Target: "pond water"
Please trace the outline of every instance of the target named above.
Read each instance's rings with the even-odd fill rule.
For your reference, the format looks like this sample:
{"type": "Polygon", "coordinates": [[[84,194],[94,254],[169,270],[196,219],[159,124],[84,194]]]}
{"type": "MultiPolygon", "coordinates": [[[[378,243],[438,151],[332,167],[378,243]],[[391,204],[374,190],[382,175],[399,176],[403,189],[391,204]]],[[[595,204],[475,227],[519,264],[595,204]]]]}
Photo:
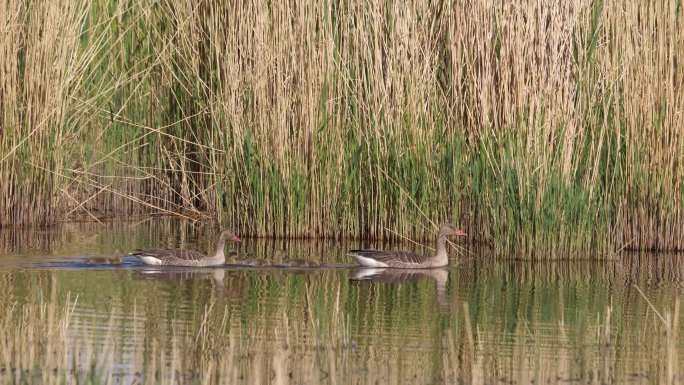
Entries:
{"type": "MultiPolygon", "coordinates": [[[[450,268],[408,272],[358,270],[344,254],[348,248],[378,245],[354,241],[297,241],[244,239],[232,260],[257,259],[273,265],[288,260],[308,260],[313,267],[288,268],[231,266],[199,269],[149,268],[124,254],[138,247],[186,247],[209,251],[217,230],[172,220],[155,220],[136,223],[66,224],[50,230],[0,230],[0,307],[0,383],[257,384],[388,384],[392,383],[435,384],[441,383],[528,384],[684,383],[684,345],[678,337],[683,332],[678,301],[684,284],[684,269],[678,255],[626,255],[615,261],[533,262],[518,259],[498,260],[472,247],[452,249],[450,268]]],[[[396,244],[394,248],[412,248],[411,244],[396,244]]]]}

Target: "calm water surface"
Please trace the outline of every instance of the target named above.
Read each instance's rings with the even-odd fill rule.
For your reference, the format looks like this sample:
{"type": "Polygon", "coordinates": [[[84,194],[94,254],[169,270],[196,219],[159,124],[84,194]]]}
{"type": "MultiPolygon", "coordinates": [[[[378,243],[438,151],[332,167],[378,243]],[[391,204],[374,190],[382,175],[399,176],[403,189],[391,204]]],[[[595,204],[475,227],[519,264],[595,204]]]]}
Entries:
{"type": "Polygon", "coordinates": [[[232,260],[261,260],[266,266],[296,260],[324,267],[287,268],[230,266],[204,269],[148,268],[123,254],[138,247],[187,247],[210,251],[217,230],[169,220],[136,223],[96,224],[68,224],[52,230],[0,230],[0,306],[7,310],[0,313],[0,383],[198,383],[301,384],[307,383],[376,384],[399,383],[423,384],[442,383],[523,384],[684,383],[684,346],[677,337],[683,333],[679,308],[684,271],[677,255],[630,255],[613,262],[563,262],[495,261],[486,252],[452,250],[452,267],[440,270],[405,272],[359,270],[348,266],[345,249],[375,244],[244,239],[232,260]],[[468,260],[458,265],[459,252],[468,260]]]}

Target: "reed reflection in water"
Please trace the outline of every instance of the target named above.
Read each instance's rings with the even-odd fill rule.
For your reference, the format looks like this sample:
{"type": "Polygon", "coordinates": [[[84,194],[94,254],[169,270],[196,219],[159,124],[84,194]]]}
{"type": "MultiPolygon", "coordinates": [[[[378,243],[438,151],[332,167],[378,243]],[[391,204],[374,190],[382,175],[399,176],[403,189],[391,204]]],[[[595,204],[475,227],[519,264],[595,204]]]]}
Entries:
{"type": "MultiPolygon", "coordinates": [[[[174,231],[168,228],[131,233],[126,226],[93,235],[84,232],[81,256],[75,235],[59,235],[37,249],[25,244],[0,256],[0,306],[8,311],[0,313],[0,383],[133,383],[196,384],[413,383],[679,383],[683,382],[679,302],[684,274],[675,256],[629,256],[613,263],[557,262],[491,262],[486,254],[477,255],[471,262],[446,269],[415,271],[371,270],[340,268],[273,268],[149,269],[114,254],[114,249],[126,250],[147,243],[160,243],[174,231]]],[[[347,245],[304,242],[287,244],[270,241],[253,241],[237,250],[239,254],[274,262],[283,258],[302,258],[330,265],[343,263],[347,245]]],[[[188,231],[188,245],[202,237],[188,231]]]]}

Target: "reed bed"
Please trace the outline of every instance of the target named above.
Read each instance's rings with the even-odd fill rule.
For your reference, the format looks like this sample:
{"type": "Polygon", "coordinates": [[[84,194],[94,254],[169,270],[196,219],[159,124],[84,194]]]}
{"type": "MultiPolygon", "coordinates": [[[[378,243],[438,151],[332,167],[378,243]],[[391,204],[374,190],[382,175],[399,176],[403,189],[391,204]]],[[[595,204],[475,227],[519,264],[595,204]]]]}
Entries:
{"type": "Polygon", "coordinates": [[[68,0],[33,3],[11,0],[0,5],[0,53],[0,225],[47,224],[77,218],[101,219],[147,213],[177,215],[197,220],[218,220],[246,235],[296,237],[423,238],[434,231],[433,221],[451,220],[463,223],[471,240],[489,243],[503,254],[513,252],[543,258],[608,254],[626,249],[684,250],[682,92],[681,54],[684,43],[680,0],[636,2],[576,0],[565,2],[526,0],[521,2],[413,1],[400,5],[381,0],[330,2],[235,2],[68,0]]]}

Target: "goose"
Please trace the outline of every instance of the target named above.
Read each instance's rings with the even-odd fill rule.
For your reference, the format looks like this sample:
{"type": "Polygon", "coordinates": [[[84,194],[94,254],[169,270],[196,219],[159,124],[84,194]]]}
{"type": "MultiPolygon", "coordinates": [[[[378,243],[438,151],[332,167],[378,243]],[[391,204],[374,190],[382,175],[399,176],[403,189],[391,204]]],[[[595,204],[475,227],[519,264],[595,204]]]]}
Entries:
{"type": "Polygon", "coordinates": [[[224,230],[221,234],[217,242],[213,256],[208,256],[200,252],[194,250],[176,249],[155,249],[135,250],[128,254],[139,258],[145,265],[162,266],[189,266],[200,267],[224,265],[226,260],[224,251],[226,240],[237,243],[241,241],[238,237],[229,230],[224,230]]]}
{"type": "Polygon", "coordinates": [[[466,236],[465,232],[451,224],[447,223],[441,226],[437,239],[437,250],[435,256],[426,256],[406,251],[388,251],[363,249],[357,250],[349,250],[348,255],[354,257],[360,266],[378,268],[391,268],[414,269],[442,267],[448,265],[448,257],[446,249],[446,240],[448,236],[466,236]]]}

